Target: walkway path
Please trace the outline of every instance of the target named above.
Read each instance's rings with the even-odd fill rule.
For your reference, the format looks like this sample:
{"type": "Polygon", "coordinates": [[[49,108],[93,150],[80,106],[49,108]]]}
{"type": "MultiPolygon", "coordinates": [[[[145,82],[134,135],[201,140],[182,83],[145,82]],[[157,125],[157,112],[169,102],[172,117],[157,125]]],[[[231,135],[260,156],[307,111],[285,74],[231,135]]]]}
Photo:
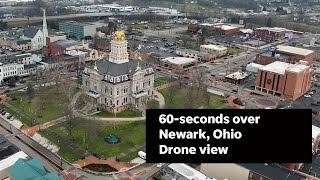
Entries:
{"type": "Polygon", "coordinates": [[[165,99],[163,95],[159,92],[155,90],[154,91],[154,92],[157,97],[158,102],[159,100],[159,107],[160,109],[164,109],[165,107],[165,99]]]}
{"type": "Polygon", "coordinates": [[[33,136],[37,131],[49,128],[50,127],[61,123],[66,121],[65,115],[64,117],[61,117],[56,119],[42,124],[36,125],[31,127],[23,128],[23,130],[27,132],[28,135],[33,136]]]}

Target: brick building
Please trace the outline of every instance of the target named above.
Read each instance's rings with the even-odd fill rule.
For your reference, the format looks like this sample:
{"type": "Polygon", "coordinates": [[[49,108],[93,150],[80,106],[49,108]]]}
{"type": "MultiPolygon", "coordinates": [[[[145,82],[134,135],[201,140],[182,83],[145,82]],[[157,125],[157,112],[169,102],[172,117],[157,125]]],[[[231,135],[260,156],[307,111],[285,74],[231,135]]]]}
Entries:
{"type": "Polygon", "coordinates": [[[289,56],[290,56],[289,61],[291,63],[299,62],[301,60],[306,61],[310,64],[312,63],[315,56],[316,56],[316,52],[315,52],[311,50],[300,48],[290,46],[278,45],[275,50],[276,53],[280,53],[285,54],[289,56]]]}
{"type": "Polygon", "coordinates": [[[307,63],[302,61],[296,64],[291,64],[283,62],[277,61],[260,68],[257,73],[256,84],[255,90],[274,95],[279,96],[282,98],[295,100],[303,95],[310,89],[311,85],[311,80],[313,71],[307,63]]]}
{"type": "Polygon", "coordinates": [[[295,63],[301,61],[305,61],[311,64],[316,54],[314,51],[296,47],[279,45],[275,50],[266,52],[259,54],[256,55],[255,63],[261,64],[262,65],[266,65],[272,63],[276,61],[280,61],[290,63],[295,63]]]}
{"type": "Polygon", "coordinates": [[[258,28],[254,29],[253,33],[255,37],[262,39],[260,40],[268,41],[272,42],[273,41],[284,39],[287,31],[288,30],[284,28],[272,27],[274,28],[264,27],[260,27],[262,28],[258,28]]]}
{"type": "Polygon", "coordinates": [[[232,180],[275,180],[285,179],[288,180],[302,180],[307,178],[305,176],[297,173],[293,173],[285,168],[281,168],[275,164],[253,163],[241,163],[237,164],[231,163],[202,163],[200,166],[200,172],[209,177],[210,178],[221,180],[225,179],[232,180]]]}
{"type": "Polygon", "coordinates": [[[87,43],[84,43],[84,41],[80,42],[81,41],[67,40],[59,40],[52,43],[50,43],[45,47],[43,48],[42,53],[45,57],[50,56],[60,55],[65,53],[65,51],[76,50],[84,49],[88,49],[89,47],[87,43]]]}
{"type": "Polygon", "coordinates": [[[188,31],[191,32],[196,33],[200,31],[204,32],[204,31],[209,35],[230,35],[239,33],[240,29],[239,27],[231,26],[232,25],[227,25],[223,23],[217,23],[213,24],[207,23],[202,23],[204,24],[194,25],[189,25],[188,27],[188,31]]]}
{"type": "Polygon", "coordinates": [[[191,67],[195,66],[197,62],[197,60],[193,58],[177,57],[168,57],[164,59],[161,59],[160,61],[160,65],[165,68],[170,69],[175,72],[181,73],[182,72],[187,70],[191,67]]]}
{"type": "Polygon", "coordinates": [[[262,65],[267,65],[276,61],[289,62],[289,56],[285,54],[279,53],[277,53],[273,51],[269,51],[259,54],[256,55],[255,63],[262,65]]]}

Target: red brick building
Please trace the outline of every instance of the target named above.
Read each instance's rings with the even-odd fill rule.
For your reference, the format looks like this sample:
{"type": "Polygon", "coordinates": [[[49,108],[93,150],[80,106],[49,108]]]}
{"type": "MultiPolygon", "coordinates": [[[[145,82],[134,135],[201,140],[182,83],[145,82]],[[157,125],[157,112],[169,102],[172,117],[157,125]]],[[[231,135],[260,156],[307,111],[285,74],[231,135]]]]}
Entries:
{"type": "Polygon", "coordinates": [[[258,54],[256,56],[255,63],[263,65],[267,65],[276,61],[278,61],[290,63],[295,63],[301,61],[305,61],[309,63],[310,64],[312,63],[314,58],[317,55],[315,51],[289,46],[285,46],[279,45],[275,50],[258,54]]]}
{"type": "Polygon", "coordinates": [[[311,85],[311,81],[313,70],[307,64],[302,62],[296,64],[292,64],[276,61],[260,68],[257,73],[256,84],[255,90],[274,95],[279,96],[282,98],[295,100],[303,95],[310,89],[311,85]]]}
{"type": "Polygon", "coordinates": [[[259,38],[264,41],[268,41],[270,42],[280,40],[285,38],[285,35],[287,31],[287,29],[283,28],[273,27],[275,28],[263,27],[262,28],[258,28],[254,29],[254,33],[253,33],[255,37],[259,38]]]}
{"type": "Polygon", "coordinates": [[[240,32],[240,28],[238,27],[233,26],[229,25],[225,25],[224,23],[217,23],[213,24],[205,23],[204,24],[196,25],[189,25],[188,27],[188,31],[194,33],[196,33],[201,29],[207,33],[205,34],[212,35],[229,35],[236,34],[240,32]]]}
{"type": "Polygon", "coordinates": [[[78,41],[70,40],[60,40],[52,43],[50,43],[45,47],[43,48],[42,53],[45,57],[50,56],[52,56],[64,54],[65,51],[69,48],[75,46],[81,45],[82,43],[78,41]]]}
{"type": "Polygon", "coordinates": [[[275,52],[285,54],[289,56],[289,61],[292,63],[298,62],[301,60],[306,61],[310,64],[312,63],[315,56],[316,56],[316,52],[315,52],[311,50],[300,48],[289,46],[278,45],[275,50],[275,52]]]}

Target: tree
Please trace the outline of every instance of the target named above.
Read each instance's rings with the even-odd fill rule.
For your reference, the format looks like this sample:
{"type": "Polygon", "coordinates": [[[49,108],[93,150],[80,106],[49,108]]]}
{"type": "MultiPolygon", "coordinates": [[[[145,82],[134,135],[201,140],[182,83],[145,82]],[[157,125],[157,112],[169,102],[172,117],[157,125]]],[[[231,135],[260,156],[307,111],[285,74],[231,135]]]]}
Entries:
{"type": "Polygon", "coordinates": [[[0,21],[0,30],[2,31],[7,29],[8,28],[7,24],[8,23],[1,20],[0,21]]]}
{"type": "Polygon", "coordinates": [[[207,74],[206,69],[202,67],[199,67],[195,69],[193,73],[193,80],[195,83],[195,84],[197,95],[199,95],[200,90],[204,88],[206,79],[207,78],[207,74]]]}
{"type": "Polygon", "coordinates": [[[200,99],[195,99],[197,98],[197,94],[194,89],[193,86],[188,88],[187,88],[185,96],[186,98],[183,99],[184,103],[184,108],[187,109],[192,109],[196,106],[194,105],[198,103],[195,102],[200,99]]]}
{"type": "Polygon", "coordinates": [[[169,109],[173,107],[173,102],[174,98],[176,95],[176,91],[174,85],[173,87],[171,83],[173,82],[169,82],[169,87],[166,89],[168,89],[167,92],[167,96],[168,102],[166,102],[167,109],[168,107],[169,109]]]}
{"type": "Polygon", "coordinates": [[[149,100],[147,103],[147,109],[159,109],[159,102],[155,100],[149,100]]]}
{"type": "Polygon", "coordinates": [[[26,93],[29,99],[30,102],[31,100],[34,96],[35,92],[33,86],[31,82],[28,82],[27,86],[27,90],[26,93]]]}
{"type": "Polygon", "coordinates": [[[263,11],[267,11],[266,6],[264,6],[262,10],[263,11]]]}
{"type": "Polygon", "coordinates": [[[89,146],[89,145],[93,140],[93,139],[97,137],[97,132],[99,125],[99,123],[93,119],[80,118],[79,124],[83,125],[85,127],[84,130],[83,134],[84,136],[84,143],[86,147],[87,150],[89,146]]]}
{"type": "Polygon", "coordinates": [[[267,27],[272,27],[272,19],[269,17],[266,24],[267,27]]]}

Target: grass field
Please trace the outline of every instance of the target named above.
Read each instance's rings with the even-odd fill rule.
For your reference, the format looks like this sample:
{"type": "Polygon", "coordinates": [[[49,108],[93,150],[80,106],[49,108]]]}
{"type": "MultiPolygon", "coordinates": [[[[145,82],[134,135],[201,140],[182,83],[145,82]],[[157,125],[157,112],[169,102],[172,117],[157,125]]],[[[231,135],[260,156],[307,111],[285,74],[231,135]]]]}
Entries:
{"type": "MultiPolygon", "coordinates": [[[[121,112],[116,114],[116,117],[121,118],[119,117],[123,118],[138,117],[142,117],[142,114],[137,112],[131,111],[123,111],[121,112]]],[[[115,114],[112,113],[107,111],[102,111],[100,112],[96,114],[94,114],[98,117],[115,117],[115,114]]]]}
{"type": "MultiPolygon", "coordinates": [[[[24,20],[20,20],[22,21],[8,21],[8,26],[9,28],[20,27],[24,27],[28,25],[28,21],[24,20]]],[[[40,19],[38,20],[29,20],[29,24],[37,24],[42,22],[42,20],[40,19]]]]}
{"type": "MultiPolygon", "coordinates": [[[[222,97],[211,94],[209,94],[210,100],[208,105],[207,100],[207,99],[203,97],[200,96],[194,97],[193,105],[194,107],[192,108],[198,108],[202,106],[209,109],[214,109],[219,107],[223,105],[223,99],[222,97]]],[[[181,88],[175,87],[174,86],[172,90],[173,92],[173,100],[171,103],[172,108],[178,109],[181,108],[181,109],[186,108],[186,97],[190,97],[187,93],[188,89],[192,87],[186,86],[181,88]]],[[[166,102],[170,103],[170,91],[167,87],[166,89],[160,90],[160,92],[164,97],[166,102]]],[[[202,92],[199,93],[203,94],[202,92]]]]}
{"type": "Polygon", "coordinates": [[[230,47],[228,47],[228,53],[232,55],[238,55],[238,54],[243,52],[246,50],[234,48],[230,47]]]}
{"type": "MultiPolygon", "coordinates": [[[[121,153],[133,147],[137,144],[141,144],[145,142],[146,134],[146,128],[145,121],[138,121],[140,122],[120,123],[116,123],[116,129],[113,129],[113,123],[97,122],[89,122],[94,124],[95,129],[90,128],[97,133],[91,138],[88,144],[84,144],[84,138],[86,130],[86,125],[82,123],[77,124],[73,131],[74,137],[74,143],[79,146],[83,148],[87,148],[92,152],[96,153],[98,156],[106,158],[116,156],[121,153]],[[104,138],[111,134],[113,134],[121,138],[121,143],[117,144],[109,144],[104,141],[104,138]]],[[[61,148],[58,153],[64,158],[73,161],[80,159],[83,155],[76,152],[64,144],[60,144],[57,139],[53,139],[53,137],[48,136],[47,138],[51,141],[57,144],[61,148]]],[[[65,124],[63,123],[58,125],[50,127],[49,129],[69,139],[69,133],[65,129],[65,124]]],[[[125,161],[130,160],[130,158],[134,156],[129,154],[122,159],[125,161]]]]}
{"type": "Polygon", "coordinates": [[[38,122],[43,123],[63,116],[63,105],[66,101],[66,97],[62,97],[62,93],[58,93],[56,87],[54,86],[49,86],[51,87],[46,87],[42,91],[44,92],[42,97],[36,95],[30,100],[26,92],[24,91],[17,91],[10,93],[9,92],[9,96],[18,98],[16,99],[18,100],[10,100],[8,103],[13,106],[37,120],[38,122]],[[43,109],[41,115],[41,117],[38,112],[37,114],[37,109],[39,109],[39,103],[41,97],[43,104],[43,109]]]}
{"type": "Polygon", "coordinates": [[[156,87],[161,86],[161,85],[169,83],[171,79],[170,77],[161,77],[156,79],[155,78],[154,85],[156,87]]]}
{"type": "Polygon", "coordinates": [[[118,159],[122,162],[129,162],[134,159],[138,156],[138,152],[142,150],[142,148],[137,150],[136,150],[132,152],[121,158],[118,159]]]}
{"type": "Polygon", "coordinates": [[[185,48],[197,51],[200,51],[200,47],[201,46],[197,45],[197,43],[193,44],[190,44],[185,46],[185,48]]]}
{"type": "Polygon", "coordinates": [[[46,138],[56,145],[60,147],[58,154],[65,159],[70,162],[73,162],[80,159],[84,156],[83,154],[74,150],[69,146],[62,142],[58,139],[56,139],[51,136],[47,134],[43,131],[39,131],[38,133],[42,136],[46,138]]]}

